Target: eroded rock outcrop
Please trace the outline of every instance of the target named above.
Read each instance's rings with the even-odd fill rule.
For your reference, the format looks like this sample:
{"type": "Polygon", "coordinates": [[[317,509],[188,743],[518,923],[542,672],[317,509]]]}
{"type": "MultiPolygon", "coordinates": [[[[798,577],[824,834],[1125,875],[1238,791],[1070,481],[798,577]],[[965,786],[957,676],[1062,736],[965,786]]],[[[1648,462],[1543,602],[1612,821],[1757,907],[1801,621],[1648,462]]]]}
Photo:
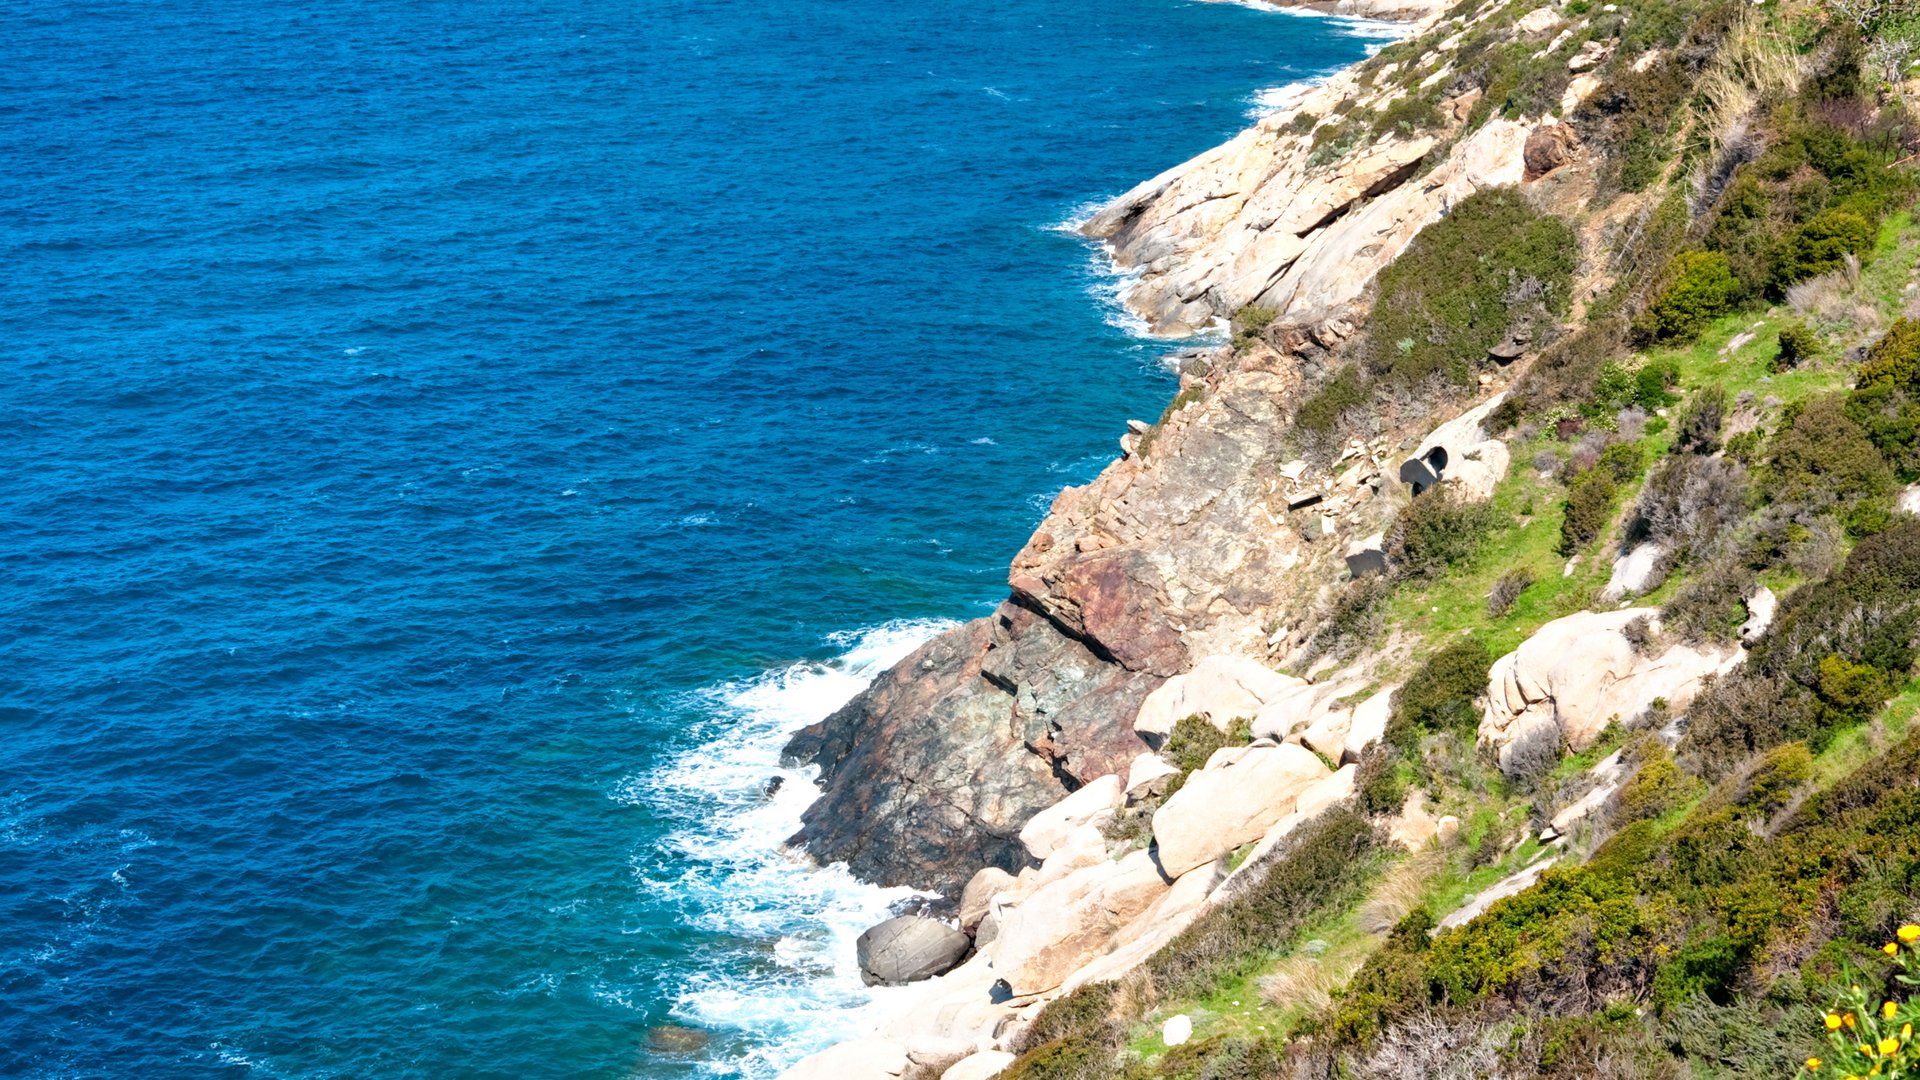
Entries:
{"type": "Polygon", "coordinates": [[[1547,739],[1556,752],[1563,745],[1577,750],[1589,746],[1611,721],[1631,722],[1659,700],[1675,713],[1684,711],[1707,676],[1727,670],[1741,660],[1740,652],[1699,649],[1680,643],[1652,653],[1635,639],[1658,634],[1658,609],[1631,608],[1608,612],[1581,612],[1547,623],[1515,651],[1499,658],[1490,670],[1487,705],[1479,728],[1480,741],[1498,751],[1502,768],[1512,772],[1515,746],[1547,739]],[[1635,623],[1644,628],[1637,635],[1631,628],[1635,623]]]}

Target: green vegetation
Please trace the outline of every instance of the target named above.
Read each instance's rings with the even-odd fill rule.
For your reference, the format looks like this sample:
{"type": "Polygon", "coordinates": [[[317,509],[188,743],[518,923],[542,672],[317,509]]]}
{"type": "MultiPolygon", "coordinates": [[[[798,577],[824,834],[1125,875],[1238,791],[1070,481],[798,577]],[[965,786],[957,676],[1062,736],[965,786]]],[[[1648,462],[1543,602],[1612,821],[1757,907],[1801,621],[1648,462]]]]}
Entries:
{"type": "MultiPolygon", "coordinates": [[[[1309,660],[1373,649],[1400,680],[1385,741],[1361,757],[1347,839],[1273,861],[1264,901],[1169,947],[1136,982],[1085,990],[1046,1009],[1013,1076],[1164,1077],[1464,1075],[1760,1078],[1792,1076],[1812,1056],[1839,1060],[1820,1022],[1828,1009],[1907,998],[1885,945],[1920,909],[1920,682],[1920,522],[1892,514],[1894,486],[1920,479],[1920,323],[1905,319],[1920,237],[1906,209],[1916,189],[1906,159],[1920,144],[1893,84],[1920,43],[1920,22],[1874,4],[1866,21],[1728,2],[1629,0],[1613,12],[1580,2],[1571,34],[1515,38],[1511,21],[1537,5],[1511,4],[1466,30],[1451,78],[1420,94],[1422,42],[1395,43],[1367,64],[1371,80],[1407,91],[1388,109],[1321,125],[1313,153],[1344,151],[1373,130],[1445,128],[1434,103],[1482,89],[1469,120],[1554,111],[1570,57],[1590,40],[1610,44],[1599,91],[1570,117],[1599,176],[1594,206],[1616,218],[1578,223],[1600,242],[1571,334],[1574,230],[1512,191],[1476,194],[1426,230],[1378,280],[1370,325],[1297,411],[1295,432],[1324,447],[1399,408],[1373,431],[1411,429],[1407,411],[1475,384],[1488,347],[1525,330],[1539,347],[1489,426],[1503,430],[1515,465],[1487,502],[1467,505],[1442,488],[1411,500],[1388,532],[1392,574],[1347,583],[1307,647],[1309,660]],[[1672,750],[1645,727],[1617,724],[1587,751],[1500,776],[1473,745],[1489,664],[1551,619],[1596,607],[1617,542],[1661,544],[1660,584],[1638,602],[1661,608],[1663,632],[1645,644],[1732,642],[1761,583],[1783,597],[1772,627],[1696,698],[1672,750]],[[1544,853],[1528,835],[1587,788],[1589,768],[1617,748],[1629,777],[1536,885],[1437,935],[1436,918],[1544,853]],[[1356,839],[1366,817],[1396,814],[1417,787],[1432,811],[1461,818],[1458,840],[1414,855],[1390,855],[1356,839]],[[1196,1040],[1173,1050],[1159,1044],[1156,1022],[1176,1010],[1196,1017],[1196,1040]]],[[[1208,725],[1183,753],[1203,759],[1220,735],[1208,725]]]]}
{"type": "Polygon", "coordinates": [[[1370,332],[1369,371],[1404,385],[1417,385],[1436,373],[1459,385],[1469,382],[1477,360],[1514,330],[1531,326],[1547,332],[1567,310],[1577,244],[1564,221],[1534,209],[1519,192],[1503,188],[1483,191],[1462,201],[1444,218],[1423,230],[1400,256],[1380,272],[1370,332]]]}

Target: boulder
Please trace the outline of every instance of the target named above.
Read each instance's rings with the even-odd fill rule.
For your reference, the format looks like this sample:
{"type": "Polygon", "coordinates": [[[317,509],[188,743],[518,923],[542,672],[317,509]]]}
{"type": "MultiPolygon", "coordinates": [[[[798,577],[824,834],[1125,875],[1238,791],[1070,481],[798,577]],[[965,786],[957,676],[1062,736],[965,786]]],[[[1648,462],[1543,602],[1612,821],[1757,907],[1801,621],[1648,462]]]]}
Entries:
{"type": "Polygon", "coordinates": [[[1299,746],[1288,744],[1267,748],[1249,748],[1230,764],[1198,771],[1154,814],[1152,826],[1160,867],[1166,874],[1177,877],[1261,837],[1269,827],[1293,809],[1301,792],[1331,773],[1313,753],[1299,746]]]}
{"type": "Polygon", "coordinates": [[[985,1049],[960,1060],[941,1074],[941,1080],[987,1080],[1000,1074],[1016,1060],[1016,1055],[1006,1051],[985,1049]]]}
{"type": "Polygon", "coordinates": [[[1384,532],[1375,532],[1369,536],[1350,542],[1345,549],[1344,557],[1350,576],[1355,579],[1382,574],[1387,570],[1387,561],[1384,551],[1384,532]]]}
{"type": "Polygon", "coordinates": [[[1655,699],[1663,699],[1674,712],[1684,711],[1707,676],[1721,672],[1740,662],[1741,653],[1675,645],[1656,656],[1641,656],[1623,632],[1628,623],[1645,618],[1657,629],[1657,608],[1634,608],[1608,612],[1581,612],[1546,624],[1516,650],[1496,660],[1490,672],[1486,706],[1479,729],[1480,742],[1497,750],[1503,770],[1510,769],[1514,747],[1531,739],[1544,737],[1577,750],[1589,746],[1611,720],[1629,721],[1645,712],[1655,699]]]}
{"type": "Polygon", "coordinates": [[[1778,599],[1768,587],[1762,585],[1744,601],[1749,617],[1738,629],[1739,639],[1746,645],[1755,644],[1771,624],[1777,611],[1778,599]]]}
{"type": "Polygon", "coordinates": [[[1161,745],[1179,719],[1196,715],[1204,717],[1224,732],[1235,718],[1253,719],[1265,702],[1306,684],[1303,680],[1279,674],[1258,661],[1232,654],[1206,657],[1184,674],[1174,676],[1145,697],[1135,718],[1134,730],[1154,746],[1161,745]]]}
{"type": "Polygon", "coordinates": [[[993,947],[993,965],[1018,997],[1042,993],[1058,988],[1066,977],[1108,951],[1119,931],[1168,892],[1170,885],[1148,851],[1135,851],[1121,860],[1084,867],[1014,903],[997,906],[1001,926],[993,947]]]}
{"type": "Polygon", "coordinates": [[[1182,771],[1155,753],[1148,752],[1137,756],[1130,765],[1127,775],[1125,797],[1130,802],[1163,792],[1169,781],[1182,771]]]}
{"type": "Polygon", "coordinates": [[[905,1047],[893,1041],[876,1039],[861,1039],[840,1043],[803,1059],[781,1075],[781,1080],[883,1080],[904,1075],[911,1066],[905,1047]]]}
{"type": "Polygon", "coordinates": [[[1300,681],[1297,685],[1267,701],[1252,718],[1251,731],[1254,737],[1281,741],[1306,728],[1320,713],[1319,705],[1328,687],[1300,681]]]}
{"type": "Polygon", "coordinates": [[[922,1034],[907,1038],[905,1044],[910,1062],[915,1067],[937,1074],[944,1074],[945,1070],[974,1053],[978,1046],[971,1040],[956,1037],[927,1035],[922,1034]]]}
{"type": "Polygon", "coordinates": [[[1357,778],[1357,765],[1348,764],[1312,784],[1298,795],[1294,812],[1306,817],[1311,817],[1330,806],[1351,797],[1356,790],[1357,778]]]}
{"type": "Polygon", "coordinates": [[[1061,847],[1075,830],[1088,825],[1099,827],[1111,821],[1123,795],[1121,778],[1116,774],[1109,774],[1093,780],[1030,819],[1018,834],[1022,844],[1034,858],[1044,860],[1061,847]]]}
{"type": "Polygon", "coordinates": [[[1343,756],[1346,737],[1350,728],[1353,715],[1352,709],[1331,709],[1321,713],[1299,736],[1300,743],[1325,758],[1336,763],[1340,762],[1343,756]]]}
{"type": "Polygon", "coordinates": [[[1896,502],[1896,510],[1901,513],[1920,516],[1920,484],[1913,484],[1905,487],[1899,492],[1896,502]]]}
{"type": "Polygon", "coordinates": [[[889,919],[865,931],[856,941],[856,954],[863,981],[868,985],[903,985],[943,974],[956,966],[973,945],[967,935],[937,920],[908,915],[889,919]]]}
{"type": "Polygon", "coordinates": [[[1416,495],[1442,481],[1457,485],[1455,490],[1465,498],[1478,501],[1489,498],[1509,468],[1510,454],[1504,442],[1488,437],[1482,428],[1484,421],[1508,396],[1501,392],[1437,428],[1421,441],[1402,465],[1400,474],[1416,495]]]}
{"type": "Polygon", "coordinates": [[[1113,937],[1111,949],[1075,971],[1061,984],[1060,991],[1064,995],[1088,984],[1117,979],[1143,962],[1186,929],[1203,912],[1206,901],[1222,880],[1223,864],[1217,861],[1195,869],[1182,876],[1152,905],[1121,928],[1113,937]]]}
{"type": "Polygon", "coordinates": [[[1090,824],[1073,830],[1059,847],[1043,861],[1027,886],[1028,891],[1060,879],[1083,868],[1108,862],[1107,841],[1101,829],[1090,824]]]}
{"type": "Polygon", "coordinates": [[[963,932],[971,932],[977,928],[987,913],[994,897],[1004,892],[1015,884],[1014,876],[997,867],[986,867],[977,872],[968,882],[962,892],[958,913],[960,926],[963,932]]]}
{"type": "Polygon", "coordinates": [[[1665,559],[1668,553],[1667,547],[1657,542],[1649,541],[1637,545],[1617,558],[1613,563],[1610,580],[1600,594],[1602,603],[1615,603],[1627,597],[1643,594],[1659,586],[1665,576],[1665,559]]]}
{"type": "Polygon", "coordinates": [[[1551,172],[1572,160],[1579,145],[1578,137],[1570,126],[1551,121],[1534,128],[1527,138],[1524,149],[1526,179],[1532,180],[1551,172]]]}
{"type": "Polygon", "coordinates": [[[1515,21],[1514,28],[1518,34],[1531,35],[1543,33],[1560,25],[1563,20],[1561,15],[1551,7],[1542,7],[1525,14],[1515,21]]]}
{"type": "Polygon", "coordinates": [[[1343,746],[1341,761],[1356,761],[1369,746],[1383,738],[1391,712],[1392,695],[1398,686],[1382,689],[1353,708],[1343,746]]]}

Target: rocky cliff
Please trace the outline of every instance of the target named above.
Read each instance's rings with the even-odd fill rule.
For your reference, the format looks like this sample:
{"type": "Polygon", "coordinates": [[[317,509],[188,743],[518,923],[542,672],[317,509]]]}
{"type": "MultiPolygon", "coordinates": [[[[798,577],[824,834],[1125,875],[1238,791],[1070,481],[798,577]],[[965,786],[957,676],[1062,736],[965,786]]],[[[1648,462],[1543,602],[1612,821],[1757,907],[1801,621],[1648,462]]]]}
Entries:
{"type": "MultiPolygon", "coordinates": [[[[1205,654],[1234,653],[1276,663],[1301,643],[1312,608],[1343,570],[1344,541],[1374,532],[1389,515],[1400,432],[1335,449],[1324,461],[1289,463],[1288,422],[1313,374],[1326,372],[1364,320],[1367,286],[1421,229],[1475,190],[1529,181],[1529,136],[1557,125],[1494,118],[1465,131],[1476,92],[1447,97],[1439,125],[1414,136],[1390,125],[1378,134],[1353,130],[1353,118],[1388,108],[1414,86],[1440,87],[1451,74],[1447,51],[1432,49],[1397,83],[1394,69],[1342,73],[1223,145],[1144,183],[1099,212],[1085,228],[1140,277],[1124,300],[1162,333],[1181,334],[1255,304],[1279,316],[1258,346],[1189,356],[1175,403],[1158,425],[1139,425],[1122,440],[1123,454],[1087,486],[1063,491],[1010,569],[1011,595],[994,616],[955,629],[933,641],[836,714],[793,739],[788,757],[820,765],[822,793],[793,842],[824,862],[844,860],[863,878],[953,891],[982,863],[1015,869],[1023,858],[1013,838],[1024,820],[1075,787],[1120,768],[1141,748],[1130,718],[1146,693],[1205,654]]],[[[1418,28],[1458,44],[1473,17],[1457,16],[1418,28]]],[[[1546,42],[1559,22],[1513,31],[1546,42]]]]}

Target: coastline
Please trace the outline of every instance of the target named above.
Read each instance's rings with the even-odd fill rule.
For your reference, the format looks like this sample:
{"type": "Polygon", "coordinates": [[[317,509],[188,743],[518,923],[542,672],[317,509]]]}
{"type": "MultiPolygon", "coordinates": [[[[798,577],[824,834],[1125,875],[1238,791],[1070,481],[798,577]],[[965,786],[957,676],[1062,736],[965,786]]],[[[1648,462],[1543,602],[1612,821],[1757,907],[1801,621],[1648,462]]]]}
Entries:
{"type": "MultiPolygon", "coordinates": [[[[1107,320],[1138,338],[1170,346],[1218,347],[1224,339],[1225,320],[1198,327],[1179,326],[1169,333],[1130,294],[1141,282],[1141,266],[1127,264],[1108,239],[1095,235],[1089,227],[1128,197],[1124,196],[1082,205],[1051,231],[1076,233],[1087,240],[1090,256],[1098,260],[1094,300],[1117,313],[1107,320]]],[[[873,998],[861,1010],[859,1023],[864,1037],[838,1041],[781,1075],[825,1076],[852,1063],[852,1075],[882,1075],[860,1059],[874,1034],[908,1023],[916,1009],[923,1012],[929,1007],[925,986],[887,991],[887,998],[873,998]]],[[[1282,6],[1259,0],[1244,0],[1245,6],[1278,14],[1348,20],[1373,32],[1358,35],[1375,38],[1383,45],[1414,33],[1436,13],[1431,4],[1389,5],[1353,3],[1349,0],[1282,6]]],[[[1260,129],[1264,120],[1296,110],[1328,85],[1351,73],[1363,60],[1318,76],[1256,91],[1250,96],[1256,107],[1251,124],[1215,148],[1215,152],[1260,129]]],[[[1160,942],[1199,913],[1197,902],[1178,912],[1169,908],[1164,932],[1144,938],[1130,952],[1135,962],[1146,957],[1143,945],[1160,942]]],[[[1176,351],[1168,356],[1177,365],[1186,352],[1176,351]]],[[[1037,536],[1054,516],[1050,513],[1036,530],[1037,536]]],[[[916,1056],[906,1068],[925,1068],[916,1056]]],[[[1116,464],[1130,456],[1124,444],[1116,464]]],[[[817,805],[825,794],[819,794],[808,805],[817,805]]]]}

